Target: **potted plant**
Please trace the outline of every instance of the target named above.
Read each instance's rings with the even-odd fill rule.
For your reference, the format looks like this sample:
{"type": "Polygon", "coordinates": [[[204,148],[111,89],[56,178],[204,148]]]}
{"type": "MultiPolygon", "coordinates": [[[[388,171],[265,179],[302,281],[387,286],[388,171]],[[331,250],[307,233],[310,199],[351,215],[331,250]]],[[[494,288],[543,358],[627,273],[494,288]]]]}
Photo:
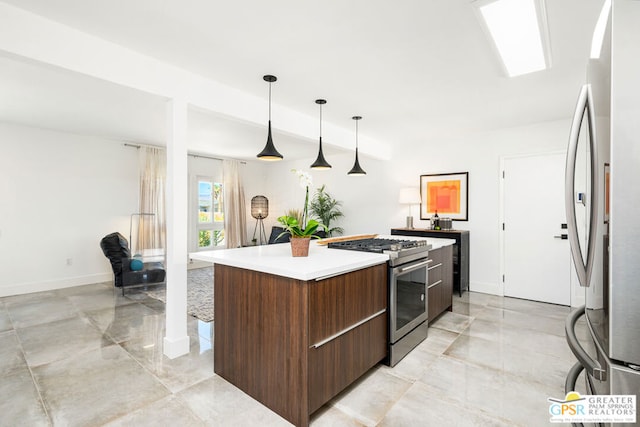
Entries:
{"type": "Polygon", "coordinates": [[[290,215],[285,215],[278,218],[278,222],[281,224],[285,231],[278,236],[278,238],[284,234],[289,233],[291,237],[290,240],[293,257],[308,256],[309,244],[311,238],[320,238],[314,234],[320,228],[327,230],[324,225],[313,219],[307,221],[308,214],[309,194],[309,188],[312,184],[309,173],[299,170],[291,170],[297,174],[301,185],[305,190],[306,193],[304,207],[302,214],[302,220],[290,215]]]}
{"type": "Polygon", "coordinates": [[[329,238],[335,234],[342,234],[344,230],[340,227],[335,227],[331,228],[330,224],[340,218],[344,216],[340,208],[342,203],[333,198],[325,189],[324,183],[320,188],[317,189],[313,199],[309,205],[311,212],[325,227],[329,238]]]}

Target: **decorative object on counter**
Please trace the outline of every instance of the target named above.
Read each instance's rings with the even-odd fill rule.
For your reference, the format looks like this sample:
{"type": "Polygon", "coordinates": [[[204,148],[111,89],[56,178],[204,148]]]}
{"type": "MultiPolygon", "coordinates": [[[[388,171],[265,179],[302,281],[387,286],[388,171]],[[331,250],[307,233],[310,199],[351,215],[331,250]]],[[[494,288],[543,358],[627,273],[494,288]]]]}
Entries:
{"type": "Polygon", "coordinates": [[[437,210],[440,214],[446,214],[448,218],[453,220],[468,221],[468,172],[458,172],[460,173],[434,174],[421,175],[420,185],[421,205],[420,218],[427,221],[437,210]]]}
{"type": "Polygon", "coordinates": [[[256,241],[256,232],[259,228],[258,236],[260,245],[267,243],[267,240],[264,226],[263,219],[268,217],[269,211],[269,207],[268,200],[265,196],[261,195],[256,195],[251,200],[251,213],[252,217],[256,219],[256,224],[254,230],[252,241],[256,241]]]}
{"type": "Polygon", "coordinates": [[[335,227],[331,228],[331,223],[344,216],[340,208],[342,203],[331,196],[325,189],[324,183],[320,188],[317,189],[310,204],[311,213],[326,227],[327,236],[331,238],[334,234],[342,234],[344,230],[340,227],[335,227]]]}
{"type": "Polygon", "coordinates": [[[354,166],[352,168],[347,174],[351,176],[363,176],[367,174],[361,167],[359,163],[358,152],[358,121],[363,118],[360,116],[353,116],[352,118],[355,122],[356,129],[355,133],[356,137],[355,160],[354,166]]]}
{"type": "Polygon", "coordinates": [[[283,226],[284,230],[281,236],[287,233],[291,236],[290,240],[293,257],[308,256],[308,248],[311,237],[318,238],[315,234],[318,228],[326,230],[325,226],[312,219],[308,221],[309,191],[309,187],[312,186],[312,179],[309,173],[301,170],[292,170],[298,177],[300,186],[305,189],[305,199],[302,216],[302,223],[295,217],[286,215],[278,218],[278,222],[283,226]],[[299,246],[303,246],[302,250],[299,246]]]}
{"type": "Polygon", "coordinates": [[[413,228],[413,217],[411,209],[412,205],[419,205],[421,202],[420,196],[420,192],[419,188],[401,188],[399,195],[399,203],[409,205],[409,214],[406,218],[406,228],[413,228]]]}
{"type": "Polygon", "coordinates": [[[322,146],[322,105],[326,104],[327,101],[323,99],[318,99],[314,102],[320,106],[320,127],[319,146],[319,150],[317,158],[314,163],[310,167],[313,169],[324,170],[328,169],[332,167],[326,160],[323,153],[322,146]]]}
{"type": "Polygon", "coordinates": [[[435,213],[431,218],[431,223],[432,227],[430,227],[434,230],[439,230],[441,229],[440,224],[440,219],[436,209],[435,213]]]}
{"type": "Polygon", "coordinates": [[[276,76],[270,75],[266,75],[262,78],[269,83],[269,110],[268,131],[268,135],[265,147],[256,157],[262,160],[273,161],[282,160],[283,156],[276,149],[272,139],[271,124],[271,86],[273,82],[277,81],[276,76]]]}
{"type": "Polygon", "coordinates": [[[290,240],[292,255],[294,257],[307,257],[309,251],[310,237],[302,238],[304,237],[298,237],[292,238],[290,240]]]}
{"type": "Polygon", "coordinates": [[[311,238],[320,238],[315,234],[318,228],[324,228],[323,225],[312,219],[307,222],[306,227],[302,227],[295,218],[287,216],[282,216],[278,218],[278,222],[283,226],[284,230],[278,238],[288,232],[291,236],[290,240],[292,253],[292,256],[297,257],[304,257],[308,256],[309,244],[311,238]]]}

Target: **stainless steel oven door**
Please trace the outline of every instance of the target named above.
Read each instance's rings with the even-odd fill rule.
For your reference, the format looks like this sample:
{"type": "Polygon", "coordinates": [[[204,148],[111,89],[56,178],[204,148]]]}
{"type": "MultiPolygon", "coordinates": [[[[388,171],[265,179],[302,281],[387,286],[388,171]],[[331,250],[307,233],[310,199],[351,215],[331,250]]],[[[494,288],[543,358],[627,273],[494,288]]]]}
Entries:
{"type": "Polygon", "coordinates": [[[428,266],[433,260],[424,258],[392,268],[389,275],[390,285],[390,340],[392,344],[399,340],[414,328],[427,320],[428,316],[427,310],[428,302],[427,286],[428,282],[428,266]]]}

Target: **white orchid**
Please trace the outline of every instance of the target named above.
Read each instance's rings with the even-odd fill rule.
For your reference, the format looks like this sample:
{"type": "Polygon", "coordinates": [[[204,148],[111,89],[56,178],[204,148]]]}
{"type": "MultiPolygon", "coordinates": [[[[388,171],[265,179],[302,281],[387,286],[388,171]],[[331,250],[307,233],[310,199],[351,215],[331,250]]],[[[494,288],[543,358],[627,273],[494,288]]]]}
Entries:
{"type": "Polygon", "coordinates": [[[302,221],[302,230],[306,229],[308,215],[309,189],[312,185],[312,178],[309,172],[304,171],[299,169],[292,169],[291,171],[297,175],[298,177],[301,188],[305,189],[305,193],[306,192],[304,205],[302,221]]]}
{"type": "Polygon", "coordinates": [[[301,188],[305,189],[309,187],[312,187],[312,178],[309,172],[304,171],[299,169],[292,169],[292,173],[293,171],[298,177],[301,188]]]}

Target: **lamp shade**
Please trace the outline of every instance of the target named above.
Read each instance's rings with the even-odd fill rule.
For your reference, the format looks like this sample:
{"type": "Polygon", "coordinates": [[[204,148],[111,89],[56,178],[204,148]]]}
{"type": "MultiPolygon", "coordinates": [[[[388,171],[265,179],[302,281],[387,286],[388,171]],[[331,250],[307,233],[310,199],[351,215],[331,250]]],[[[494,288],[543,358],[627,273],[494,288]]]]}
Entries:
{"type": "Polygon", "coordinates": [[[354,116],[351,118],[355,121],[356,127],[356,133],[355,131],[356,138],[355,159],[354,166],[347,174],[351,176],[363,176],[367,174],[362,168],[359,163],[358,152],[358,121],[363,118],[360,116],[354,116]]]}
{"type": "Polygon", "coordinates": [[[258,219],[263,219],[267,217],[269,212],[268,207],[269,206],[267,197],[260,195],[256,195],[251,200],[251,214],[253,218],[258,219]]]}
{"type": "Polygon", "coordinates": [[[401,188],[399,195],[399,204],[420,204],[421,200],[420,193],[418,188],[401,188]]]}
{"type": "Polygon", "coordinates": [[[266,75],[262,78],[269,83],[269,111],[268,130],[268,134],[266,144],[264,148],[257,156],[258,159],[269,161],[275,161],[282,160],[283,156],[278,152],[273,142],[271,128],[271,84],[276,81],[277,81],[277,77],[272,75],[266,75]]]}

